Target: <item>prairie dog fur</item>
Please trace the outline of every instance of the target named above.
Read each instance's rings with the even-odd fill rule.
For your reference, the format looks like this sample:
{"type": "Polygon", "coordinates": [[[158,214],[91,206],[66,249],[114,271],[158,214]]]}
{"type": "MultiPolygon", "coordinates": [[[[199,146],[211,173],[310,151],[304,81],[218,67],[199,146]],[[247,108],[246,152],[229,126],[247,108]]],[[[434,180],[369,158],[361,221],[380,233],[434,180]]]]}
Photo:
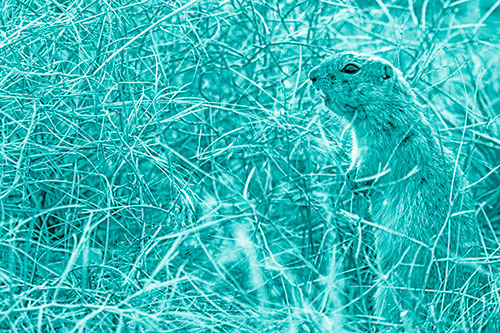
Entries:
{"type": "Polygon", "coordinates": [[[443,328],[464,330],[483,327],[488,318],[480,317],[488,311],[481,311],[489,285],[486,271],[480,263],[485,259],[479,226],[475,218],[473,201],[466,188],[467,182],[452,153],[441,145],[435,132],[423,114],[423,109],[399,70],[387,61],[371,55],[346,52],[334,55],[308,73],[313,86],[323,94],[325,106],[351,124],[356,143],[351,174],[358,179],[370,180],[368,195],[370,202],[371,217],[381,228],[374,231],[379,278],[376,296],[376,316],[395,329],[408,319],[413,327],[426,330],[443,328]]]}

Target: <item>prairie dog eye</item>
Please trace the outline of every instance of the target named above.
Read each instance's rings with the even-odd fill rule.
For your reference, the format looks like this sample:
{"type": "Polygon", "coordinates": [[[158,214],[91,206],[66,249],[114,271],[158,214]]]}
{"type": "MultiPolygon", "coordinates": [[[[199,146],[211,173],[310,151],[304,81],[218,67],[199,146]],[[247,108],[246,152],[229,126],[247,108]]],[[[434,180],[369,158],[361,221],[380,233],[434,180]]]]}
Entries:
{"type": "Polygon", "coordinates": [[[348,74],[352,74],[356,73],[360,69],[357,65],[353,64],[348,64],[342,68],[341,72],[347,73],[348,74]]]}

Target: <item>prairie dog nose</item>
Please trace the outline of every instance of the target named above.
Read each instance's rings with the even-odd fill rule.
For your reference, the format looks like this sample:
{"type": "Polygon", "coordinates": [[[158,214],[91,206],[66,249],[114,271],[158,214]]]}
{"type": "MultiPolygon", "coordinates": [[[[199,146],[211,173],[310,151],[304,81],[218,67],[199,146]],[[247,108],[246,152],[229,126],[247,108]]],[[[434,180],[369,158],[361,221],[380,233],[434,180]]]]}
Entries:
{"type": "Polygon", "coordinates": [[[311,81],[314,82],[318,79],[317,68],[316,66],[315,68],[314,68],[309,72],[308,76],[311,81]]]}

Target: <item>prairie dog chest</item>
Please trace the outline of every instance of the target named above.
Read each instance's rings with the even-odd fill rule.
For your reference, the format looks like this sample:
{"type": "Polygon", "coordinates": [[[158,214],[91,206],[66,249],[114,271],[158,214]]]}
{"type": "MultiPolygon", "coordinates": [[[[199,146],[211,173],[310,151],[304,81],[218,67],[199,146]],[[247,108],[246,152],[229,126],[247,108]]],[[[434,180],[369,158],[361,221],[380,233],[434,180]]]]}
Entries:
{"type": "Polygon", "coordinates": [[[387,168],[386,163],[382,163],[385,155],[382,149],[374,147],[370,147],[365,140],[358,138],[355,131],[351,130],[352,143],[350,157],[350,164],[347,173],[352,176],[354,175],[358,178],[371,178],[384,173],[383,168],[387,168]]]}

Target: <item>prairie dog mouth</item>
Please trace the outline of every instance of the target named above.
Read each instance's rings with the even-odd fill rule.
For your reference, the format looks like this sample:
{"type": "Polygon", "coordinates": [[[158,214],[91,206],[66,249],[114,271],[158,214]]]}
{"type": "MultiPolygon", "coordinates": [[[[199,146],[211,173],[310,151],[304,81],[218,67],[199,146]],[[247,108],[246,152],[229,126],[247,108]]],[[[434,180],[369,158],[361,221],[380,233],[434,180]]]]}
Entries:
{"type": "Polygon", "coordinates": [[[326,104],[326,102],[331,100],[330,96],[325,92],[319,88],[315,87],[318,92],[320,93],[321,97],[324,101],[326,104]]]}
{"type": "Polygon", "coordinates": [[[325,105],[330,103],[331,101],[331,97],[325,93],[323,91],[322,93],[322,97],[325,105]]]}
{"type": "Polygon", "coordinates": [[[331,102],[331,98],[328,94],[315,84],[317,82],[313,82],[312,87],[313,85],[314,90],[316,90],[320,95],[323,100],[324,104],[327,104],[331,102]]]}
{"type": "Polygon", "coordinates": [[[315,91],[319,92],[323,98],[326,96],[326,93],[315,84],[313,82],[313,85],[312,85],[315,91]]]}

